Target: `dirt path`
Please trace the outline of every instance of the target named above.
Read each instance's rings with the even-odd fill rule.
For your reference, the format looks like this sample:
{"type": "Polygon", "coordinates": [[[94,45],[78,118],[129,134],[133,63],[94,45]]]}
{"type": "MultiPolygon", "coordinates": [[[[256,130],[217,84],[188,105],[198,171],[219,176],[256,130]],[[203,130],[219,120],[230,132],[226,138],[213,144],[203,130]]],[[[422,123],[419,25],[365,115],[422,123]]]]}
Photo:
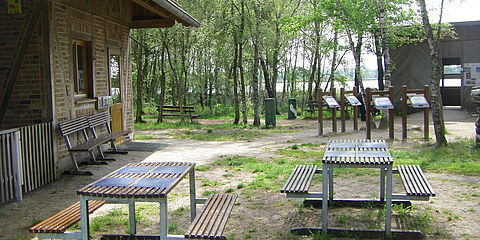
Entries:
{"type": "MultiPolygon", "coordinates": [[[[149,161],[188,161],[195,162],[199,165],[209,165],[223,156],[241,155],[262,158],[275,157],[275,150],[298,143],[323,143],[333,139],[361,139],[365,137],[365,130],[351,132],[351,122],[347,126],[348,134],[330,133],[329,122],[325,123],[325,135],[318,138],[315,120],[281,120],[276,124],[292,126],[300,131],[291,133],[274,133],[249,141],[221,142],[205,142],[164,137],[155,141],[168,145],[155,153],[143,152],[131,152],[126,156],[118,156],[117,161],[107,166],[91,166],[87,168],[96,174],[92,176],[62,176],[56,181],[40,189],[26,195],[24,202],[7,204],[0,207],[0,239],[31,239],[26,228],[36,221],[48,217],[78,200],[74,191],[130,162],[149,161]]],[[[298,208],[299,201],[286,199],[284,195],[276,192],[254,191],[252,196],[240,196],[226,231],[235,239],[294,239],[288,233],[289,228],[303,224],[321,225],[317,210],[303,209],[298,208]],[[304,219],[298,219],[300,210],[304,219]]],[[[445,229],[445,233],[437,234],[435,238],[454,239],[480,239],[480,218],[479,201],[480,191],[478,185],[480,178],[445,174],[426,173],[439,196],[428,202],[417,202],[413,203],[431,210],[436,228],[445,229]]],[[[220,182],[218,186],[198,186],[199,194],[209,191],[224,191],[250,181],[253,176],[246,174],[222,174],[229,171],[219,166],[214,166],[206,171],[198,171],[197,177],[220,182]]],[[[449,140],[474,137],[474,118],[467,116],[462,110],[446,109],[445,116],[449,140]]],[[[422,143],[423,132],[417,129],[422,125],[422,113],[409,116],[409,143],[401,143],[400,117],[396,117],[395,130],[395,141],[389,143],[391,148],[400,148],[405,149],[422,143]]],[[[370,191],[376,192],[374,188],[368,189],[363,182],[377,180],[367,177],[360,181],[354,180],[354,176],[346,176],[346,181],[336,184],[336,192],[347,192],[349,197],[372,197],[372,193],[364,194],[370,191]]],[[[173,200],[169,207],[173,209],[186,205],[187,201],[186,196],[173,200]]],[[[371,137],[375,139],[386,139],[388,132],[383,130],[374,130],[371,137]]],[[[334,211],[335,215],[348,214],[349,209],[334,211]]],[[[155,228],[140,230],[146,233],[155,233],[155,228]]],[[[148,133],[163,136],[162,131],[148,131],[148,133]]],[[[185,228],[186,222],[179,222],[179,228],[185,228]]],[[[434,137],[432,125],[429,136],[434,137]]],[[[179,188],[186,188],[185,182],[179,188]]],[[[103,211],[113,206],[107,206],[103,211]]]]}

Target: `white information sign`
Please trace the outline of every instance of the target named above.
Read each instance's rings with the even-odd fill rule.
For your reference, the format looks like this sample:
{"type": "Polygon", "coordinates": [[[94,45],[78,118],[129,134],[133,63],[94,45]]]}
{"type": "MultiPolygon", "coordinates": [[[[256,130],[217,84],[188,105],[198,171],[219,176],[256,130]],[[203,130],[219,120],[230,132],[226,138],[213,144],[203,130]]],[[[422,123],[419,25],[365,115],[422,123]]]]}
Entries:
{"type": "Polygon", "coordinates": [[[480,63],[465,63],[462,72],[463,72],[462,77],[462,86],[480,86],[480,63]]]}
{"type": "Polygon", "coordinates": [[[394,107],[389,98],[387,97],[379,97],[374,99],[374,104],[377,109],[382,110],[394,109],[394,107]]]}
{"type": "Polygon", "coordinates": [[[428,108],[430,107],[428,102],[424,96],[420,95],[416,95],[412,96],[408,96],[410,100],[411,104],[413,108],[428,108]]]}
{"type": "Polygon", "coordinates": [[[355,96],[351,95],[346,95],[348,96],[345,96],[347,100],[351,106],[358,106],[362,105],[361,103],[355,96]]]}
{"type": "Polygon", "coordinates": [[[335,108],[341,106],[338,103],[333,97],[329,96],[324,96],[323,98],[324,100],[327,104],[329,108],[335,108]]]}

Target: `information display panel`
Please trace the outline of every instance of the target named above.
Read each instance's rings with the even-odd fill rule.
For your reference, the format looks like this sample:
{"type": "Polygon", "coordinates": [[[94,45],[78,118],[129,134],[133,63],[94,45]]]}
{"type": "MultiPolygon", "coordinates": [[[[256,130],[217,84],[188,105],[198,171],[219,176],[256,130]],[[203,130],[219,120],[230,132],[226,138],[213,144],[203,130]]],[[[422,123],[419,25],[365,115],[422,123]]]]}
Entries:
{"type": "Polygon", "coordinates": [[[352,95],[347,95],[349,96],[345,96],[345,97],[351,106],[358,106],[362,105],[360,101],[354,96],[352,95]]]}
{"type": "Polygon", "coordinates": [[[333,97],[329,96],[323,96],[323,99],[327,104],[329,108],[336,108],[340,106],[339,104],[333,97]]]}
{"type": "Polygon", "coordinates": [[[392,103],[388,97],[379,97],[374,99],[374,104],[377,109],[382,110],[394,109],[394,107],[392,103]]]}

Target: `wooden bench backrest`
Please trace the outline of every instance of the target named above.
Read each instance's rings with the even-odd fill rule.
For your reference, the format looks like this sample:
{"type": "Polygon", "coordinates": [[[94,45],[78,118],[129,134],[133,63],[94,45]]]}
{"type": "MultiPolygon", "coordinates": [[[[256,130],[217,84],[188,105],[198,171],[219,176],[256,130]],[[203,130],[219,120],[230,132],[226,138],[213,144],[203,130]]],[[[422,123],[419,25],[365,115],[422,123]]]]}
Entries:
{"type": "Polygon", "coordinates": [[[88,116],[87,116],[89,128],[93,128],[101,125],[110,123],[111,119],[110,114],[106,111],[104,112],[102,112],[88,116]]]}
{"type": "Polygon", "coordinates": [[[79,117],[74,119],[63,121],[59,123],[58,124],[59,130],[62,136],[66,136],[73,133],[84,130],[88,127],[88,122],[86,118],[84,117],[79,117]]]}
{"type": "MultiPolygon", "coordinates": [[[[164,105],[163,108],[169,108],[176,109],[180,109],[180,106],[164,105]]],[[[194,109],[194,107],[192,106],[183,106],[183,109],[194,109]]],[[[160,108],[159,104],[157,107],[158,108],[160,108]]]]}

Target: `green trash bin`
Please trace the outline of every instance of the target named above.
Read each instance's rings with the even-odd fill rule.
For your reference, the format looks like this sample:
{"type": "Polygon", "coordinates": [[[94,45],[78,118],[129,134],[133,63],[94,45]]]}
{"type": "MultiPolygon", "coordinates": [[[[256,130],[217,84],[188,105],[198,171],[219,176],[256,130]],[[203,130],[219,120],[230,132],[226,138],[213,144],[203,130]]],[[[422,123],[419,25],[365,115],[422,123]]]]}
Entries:
{"type": "Polygon", "coordinates": [[[276,102],[274,98],[267,98],[264,100],[265,108],[265,123],[266,127],[275,127],[276,125],[276,102]]]}
{"type": "Polygon", "coordinates": [[[290,98],[288,101],[288,118],[289,120],[296,119],[296,118],[298,114],[296,108],[296,99],[294,98],[290,98]]]}

